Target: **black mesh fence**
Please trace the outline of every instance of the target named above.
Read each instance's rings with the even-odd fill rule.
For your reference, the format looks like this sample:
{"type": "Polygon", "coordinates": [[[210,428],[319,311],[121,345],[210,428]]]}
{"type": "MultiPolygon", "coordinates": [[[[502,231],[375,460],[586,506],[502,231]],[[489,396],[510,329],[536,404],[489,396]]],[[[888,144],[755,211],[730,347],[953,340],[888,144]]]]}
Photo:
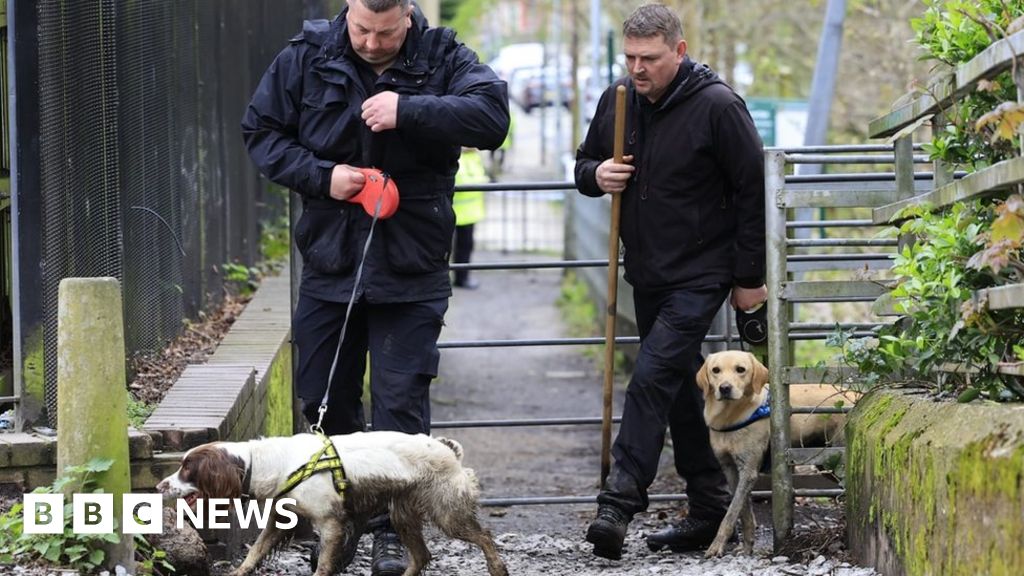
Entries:
{"type": "MultiPolygon", "coordinates": [[[[151,0],[83,2],[37,0],[37,13],[38,135],[19,133],[18,138],[38,138],[39,238],[42,243],[42,265],[38,269],[43,328],[46,402],[51,426],[55,424],[57,291],[63,277],[113,276],[122,281],[127,355],[160,348],[180,332],[184,319],[218,303],[222,294],[221,265],[232,261],[250,266],[259,259],[260,224],[286,212],[284,200],[261,180],[245,153],[239,132],[239,119],[260,75],[284,43],[301,28],[304,0],[151,0]]],[[[30,67],[20,65],[18,82],[32,82],[30,67]]],[[[30,281],[35,268],[23,272],[22,284],[30,281]]]]}

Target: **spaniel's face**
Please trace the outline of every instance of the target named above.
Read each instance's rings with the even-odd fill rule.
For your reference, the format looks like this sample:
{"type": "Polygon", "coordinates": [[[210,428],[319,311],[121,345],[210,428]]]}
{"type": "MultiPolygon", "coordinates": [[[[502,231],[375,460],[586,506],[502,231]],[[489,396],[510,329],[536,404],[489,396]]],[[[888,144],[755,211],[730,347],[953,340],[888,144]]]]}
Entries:
{"type": "Polygon", "coordinates": [[[245,464],[239,457],[231,454],[216,442],[195,447],[187,452],[178,471],[164,479],[155,488],[168,499],[184,498],[190,507],[198,498],[236,498],[241,495],[245,464]]]}
{"type": "Polygon", "coordinates": [[[745,397],[749,398],[758,395],[768,382],[768,372],[765,366],[752,354],[740,351],[724,351],[709,356],[697,375],[697,382],[707,397],[722,401],[738,400],[745,397]]]}

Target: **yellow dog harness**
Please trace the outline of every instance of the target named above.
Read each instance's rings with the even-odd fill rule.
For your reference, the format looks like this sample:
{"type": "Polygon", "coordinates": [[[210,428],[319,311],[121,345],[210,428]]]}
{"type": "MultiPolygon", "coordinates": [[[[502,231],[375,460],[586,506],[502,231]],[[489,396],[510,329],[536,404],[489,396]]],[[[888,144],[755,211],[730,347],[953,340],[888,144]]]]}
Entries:
{"type": "Polygon", "coordinates": [[[301,483],[318,473],[327,471],[331,473],[334,486],[338,494],[343,496],[348,483],[342,462],[330,438],[322,434],[318,434],[322,439],[324,444],[322,448],[311,457],[310,461],[289,475],[284,485],[279,491],[276,498],[280,497],[293,489],[301,483]]]}

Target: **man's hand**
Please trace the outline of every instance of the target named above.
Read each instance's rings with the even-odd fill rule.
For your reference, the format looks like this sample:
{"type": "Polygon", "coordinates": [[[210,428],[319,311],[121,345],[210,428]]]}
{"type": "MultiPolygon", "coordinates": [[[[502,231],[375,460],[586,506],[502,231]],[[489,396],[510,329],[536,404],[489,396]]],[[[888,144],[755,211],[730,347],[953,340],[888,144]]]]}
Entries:
{"type": "Polygon", "coordinates": [[[364,174],[357,169],[346,164],[336,164],[332,171],[330,189],[330,197],[336,200],[346,200],[361,191],[366,181],[364,174]]]}
{"type": "Polygon", "coordinates": [[[397,124],[397,114],[399,95],[391,91],[386,91],[375,95],[363,102],[362,109],[362,118],[373,133],[396,128],[397,124]]]}
{"type": "Polygon", "coordinates": [[[744,288],[737,286],[733,286],[730,302],[734,309],[748,311],[765,302],[768,296],[766,285],[756,288],[744,288]]]}
{"type": "Polygon", "coordinates": [[[623,156],[623,164],[615,163],[613,159],[609,159],[601,163],[598,167],[595,174],[598,187],[604,192],[609,194],[620,193],[624,191],[629,179],[635,171],[635,167],[631,165],[633,159],[632,155],[623,156]]]}

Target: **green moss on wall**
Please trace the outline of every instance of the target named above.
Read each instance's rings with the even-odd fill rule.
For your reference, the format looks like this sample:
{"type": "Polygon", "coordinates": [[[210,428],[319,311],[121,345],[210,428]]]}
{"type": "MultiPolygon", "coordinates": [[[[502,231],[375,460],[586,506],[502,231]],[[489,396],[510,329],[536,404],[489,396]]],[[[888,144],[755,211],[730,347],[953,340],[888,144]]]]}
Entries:
{"type": "Polygon", "coordinates": [[[292,386],[292,355],[290,341],[286,340],[282,345],[269,370],[268,377],[266,401],[266,411],[261,432],[266,436],[288,436],[293,433],[292,386]]]}
{"type": "Polygon", "coordinates": [[[848,515],[852,545],[861,560],[894,572],[903,571],[910,575],[941,574],[1024,575],[1024,461],[1024,410],[1021,406],[961,405],[912,398],[893,392],[869,394],[855,409],[848,426],[848,515]]]}
{"type": "Polygon", "coordinates": [[[22,363],[21,375],[23,384],[21,405],[24,413],[20,416],[33,425],[46,424],[42,420],[42,412],[45,406],[45,389],[44,342],[41,328],[24,340],[22,351],[24,359],[22,363]]]}

